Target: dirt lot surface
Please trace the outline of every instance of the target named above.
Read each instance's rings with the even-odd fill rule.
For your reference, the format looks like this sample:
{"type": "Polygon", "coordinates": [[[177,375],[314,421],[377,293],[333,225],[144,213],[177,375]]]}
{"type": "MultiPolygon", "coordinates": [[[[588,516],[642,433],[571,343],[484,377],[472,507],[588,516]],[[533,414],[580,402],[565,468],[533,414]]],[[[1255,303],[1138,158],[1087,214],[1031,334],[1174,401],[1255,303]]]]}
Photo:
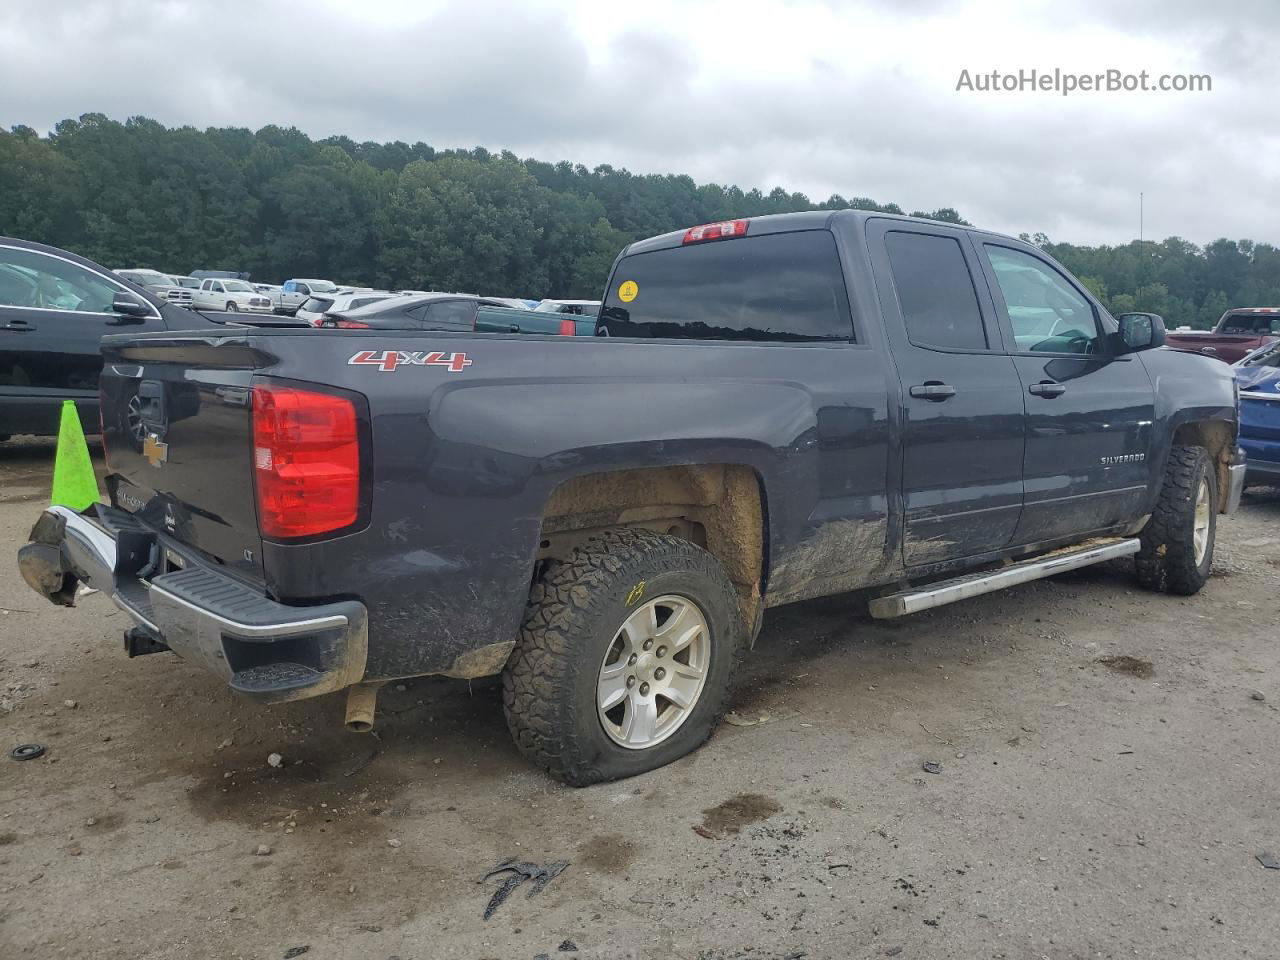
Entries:
{"type": "Polygon", "coordinates": [[[48,605],[21,584],[12,557],[46,499],[51,443],[0,446],[0,729],[4,747],[35,740],[49,748],[44,758],[19,763],[0,757],[0,957],[423,960],[430,958],[944,958],[1280,957],[1280,870],[1264,869],[1256,855],[1280,852],[1280,598],[1280,491],[1250,491],[1239,515],[1221,519],[1216,577],[1192,600],[1145,594],[1122,567],[1094,568],[891,623],[872,622],[855,596],[772,610],[734,698],[735,720],[690,758],[638,779],[581,790],[564,788],[526,765],[509,742],[494,687],[424,679],[383,693],[377,737],[346,734],[338,697],[261,710],[238,700],[215,680],[168,654],[128,661],[119,647],[125,617],[100,595],[69,611],[48,605]],[[479,882],[486,870],[507,859],[568,866],[532,898],[526,881],[486,921],[481,917],[502,876],[479,882]]]}

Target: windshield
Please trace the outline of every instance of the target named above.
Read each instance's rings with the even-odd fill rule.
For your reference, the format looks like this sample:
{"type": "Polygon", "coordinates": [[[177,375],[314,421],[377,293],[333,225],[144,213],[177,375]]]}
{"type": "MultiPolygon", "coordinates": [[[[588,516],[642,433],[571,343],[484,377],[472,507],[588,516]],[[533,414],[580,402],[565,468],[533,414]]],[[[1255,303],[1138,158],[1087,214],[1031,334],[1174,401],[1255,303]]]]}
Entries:
{"type": "Polygon", "coordinates": [[[1245,366],[1280,367],[1280,340],[1255,352],[1244,359],[1240,365],[1245,366]]]}
{"type": "Polygon", "coordinates": [[[337,286],[331,282],[316,280],[306,281],[313,293],[331,293],[337,290],[337,286]]]}
{"type": "Polygon", "coordinates": [[[226,292],[241,292],[256,293],[257,291],[246,282],[237,280],[224,280],[223,284],[226,292]]]}
{"type": "Polygon", "coordinates": [[[200,281],[192,277],[177,277],[176,280],[179,285],[184,288],[194,289],[198,289],[200,285],[200,281]]]}

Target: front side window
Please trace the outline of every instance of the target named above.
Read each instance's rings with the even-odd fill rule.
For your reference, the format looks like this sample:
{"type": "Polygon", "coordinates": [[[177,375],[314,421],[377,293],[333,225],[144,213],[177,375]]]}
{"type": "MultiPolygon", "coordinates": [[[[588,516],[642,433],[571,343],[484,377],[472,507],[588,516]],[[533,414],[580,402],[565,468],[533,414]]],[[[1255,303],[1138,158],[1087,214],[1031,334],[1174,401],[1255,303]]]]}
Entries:
{"type": "Polygon", "coordinates": [[[0,306],[98,313],[111,313],[114,296],[125,289],[91,271],[70,262],[33,251],[15,248],[0,248],[0,306]]]}
{"type": "Polygon", "coordinates": [[[1095,313],[1091,305],[1060,273],[1038,258],[1018,250],[986,243],[985,249],[1002,294],[1018,352],[1040,352],[1089,355],[1102,352],[1095,313]]]}
{"type": "Polygon", "coordinates": [[[908,338],[916,346],[971,350],[986,350],[988,343],[975,288],[960,243],[952,237],[892,230],[884,236],[894,284],[908,338]]]}
{"type": "Polygon", "coordinates": [[[726,239],[630,255],[619,262],[599,315],[598,334],[616,337],[665,338],[704,341],[796,342],[853,340],[853,330],[844,279],[833,235],[826,229],[726,239]]]}

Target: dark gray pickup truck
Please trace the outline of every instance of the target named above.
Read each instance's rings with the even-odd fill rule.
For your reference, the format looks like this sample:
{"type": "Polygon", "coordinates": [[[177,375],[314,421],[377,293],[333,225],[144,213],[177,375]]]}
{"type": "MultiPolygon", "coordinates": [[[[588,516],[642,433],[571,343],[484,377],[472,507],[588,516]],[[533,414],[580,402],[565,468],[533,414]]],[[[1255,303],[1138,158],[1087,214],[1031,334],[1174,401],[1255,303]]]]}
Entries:
{"type": "Polygon", "coordinates": [[[635,243],[619,254],[607,285],[595,338],[417,331],[223,330],[107,337],[101,384],[110,501],[80,514],[54,507],[42,515],[18,560],[29,585],[57,603],[72,604],[80,582],[106,592],[134,621],[125,643],[131,655],[169,649],[202,664],[242,694],[272,702],[348,689],[348,725],[369,730],[379,683],[428,673],[467,679],[502,673],[508,726],[529,759],[573,785],[627,776],[673,761],[706,740],[722,714],[732,669],[756,638],[766,607],[858,589],[876,617],[893,617],[1129,554],[1143,586],[1185,595],[1201,589],[1212,564],[1216,514],[1235,509],[1243,477],[1232,372],[1218,361],[1165,348],[1158,318],[1117,324],[1087,290],[1039,249],[1006,237],[930,221],[848,211],[803,213],[707,225],[635,243]]]}

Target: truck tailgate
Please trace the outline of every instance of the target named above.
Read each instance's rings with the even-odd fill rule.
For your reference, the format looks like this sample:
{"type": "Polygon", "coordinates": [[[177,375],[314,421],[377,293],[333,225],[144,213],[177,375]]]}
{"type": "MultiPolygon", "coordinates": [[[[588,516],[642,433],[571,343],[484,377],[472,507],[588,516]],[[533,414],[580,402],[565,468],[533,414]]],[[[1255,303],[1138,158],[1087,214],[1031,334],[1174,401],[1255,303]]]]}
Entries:
{"type": "Polygon", "coordinates": [[[100,382],[103,435],[109,469],[108,486],[114,502],[150,527],[206,554],[231,572],[257,583],[262,582],[261,547],[254,497],[251,377],[271,359],[243,342],[187,337],[104,346],[105,365],[100,382]]]}

